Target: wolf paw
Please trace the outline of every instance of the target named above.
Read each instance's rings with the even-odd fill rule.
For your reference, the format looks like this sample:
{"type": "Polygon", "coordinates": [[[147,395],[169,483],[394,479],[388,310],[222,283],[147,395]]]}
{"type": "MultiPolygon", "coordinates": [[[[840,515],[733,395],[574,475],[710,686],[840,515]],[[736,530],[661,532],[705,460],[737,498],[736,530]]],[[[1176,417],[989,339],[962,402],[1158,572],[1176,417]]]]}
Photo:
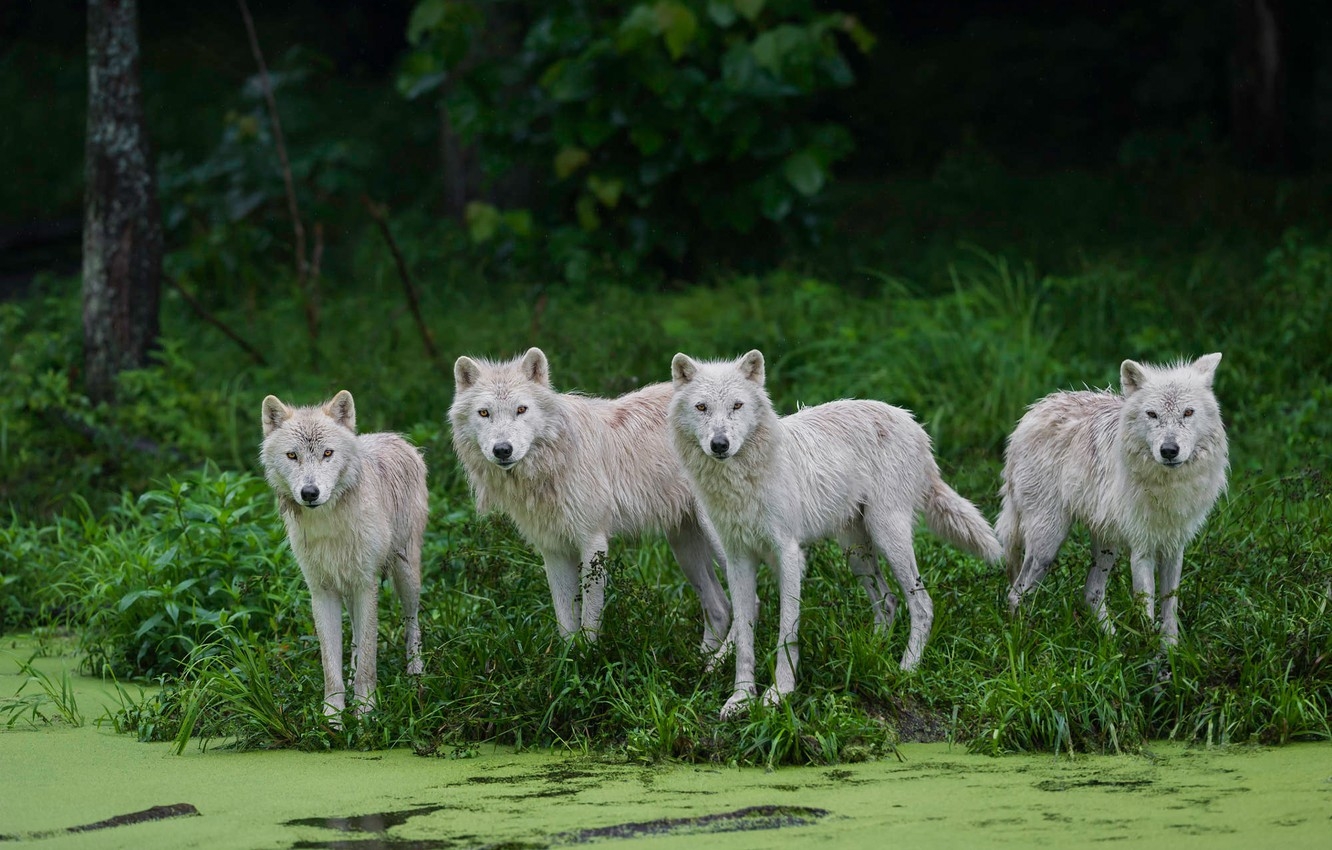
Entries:
{"type": "Polygon", "coordinates": [[[722,708],[720,714],[721,719],[725,720],[743,716],[748,712],[749,706],[754,697],[753,691],[745,689],[740,689],[735,691],[722,708]]]}

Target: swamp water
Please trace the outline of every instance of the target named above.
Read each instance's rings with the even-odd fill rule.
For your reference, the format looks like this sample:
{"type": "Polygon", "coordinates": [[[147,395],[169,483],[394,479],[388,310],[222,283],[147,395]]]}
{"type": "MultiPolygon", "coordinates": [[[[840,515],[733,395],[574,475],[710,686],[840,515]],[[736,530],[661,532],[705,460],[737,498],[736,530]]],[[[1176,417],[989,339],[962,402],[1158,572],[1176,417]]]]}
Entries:
{"type": "MultiPolygon", "coordinates": [[[[420,758],[405,750],[369,753],[234,752],[192,747],[177,757],[163,744],[144,744],[91,723],[116,699],[101,681],[72,677],[85,726],[0,727],[0,848],[25,846],[57,848],[354,848],[358,850],[446,850],[487,847],[517,850],[588,845],[634,848],[932,848],[1121,846],[1187,848],[1332,848],[1332,744],[1300,744],[1279,748],[1198,748],[1156,743],[1128,756],[979,756],[942,744],[903,744],[903,760],[818,768],[745,769],[688,765],[638,766],[551,752],[522,752],[483,747],[475,759],[420,758]]],[[[17,669],[33,648],[7,637],[0,645],[0,698],[12,697],[26,679],[17,669]]],[[[39,658],[33,666],[57,680],[72,658],[39,658]]],[[[31,683],[22,695],[41,692],[31,683]]]]}

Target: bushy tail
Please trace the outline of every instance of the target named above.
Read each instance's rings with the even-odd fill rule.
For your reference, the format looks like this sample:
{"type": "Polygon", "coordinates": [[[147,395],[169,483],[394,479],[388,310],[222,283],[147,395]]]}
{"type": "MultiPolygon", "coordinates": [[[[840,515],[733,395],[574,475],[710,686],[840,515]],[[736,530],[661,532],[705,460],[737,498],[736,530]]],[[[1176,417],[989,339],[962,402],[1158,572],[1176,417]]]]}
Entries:
{"type": "Polygon", "coordinates": [[[1010,497],[1007,481],[1000,488],[1002,505],[1000,514],[995,525],[995,531],[1003,551],[1003,555],[1010,584],[1016,581],[1022,565],[1024,545],[1017,510],[1010,497]]]}
{"type": "Polygon", "coordinates": [[[962,497],[943,481],[936,467],[931,472],[924,508],[925,519],[931,531],[942,539],[990,563],[997,563],[1001,557],[1001,547],[993,529],[973,503],[962,497]]]}

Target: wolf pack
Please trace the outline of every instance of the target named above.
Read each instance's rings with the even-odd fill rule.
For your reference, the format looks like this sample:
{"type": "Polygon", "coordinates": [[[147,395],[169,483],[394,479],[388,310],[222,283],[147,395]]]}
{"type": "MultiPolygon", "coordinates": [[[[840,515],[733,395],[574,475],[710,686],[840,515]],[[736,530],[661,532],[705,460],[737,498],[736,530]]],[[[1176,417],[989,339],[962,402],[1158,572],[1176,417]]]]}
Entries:
{"type": "MultiPolygon", "coordinates": [[[[670,379],[612,399],[555,390],[546,353],[533,348],[510,361],[460,356],[454,366],[455,392],[448,412],[452,443],[480,514],[503,513],[541,556],[560,636],[595,640],[602,628],[606,586],[605,558],[619,535],[662,533],[703,610],[701,650],[714,666],[734,657],[734,688],[719,712],[723,719],[740,715],[757,699],[775,705],[796,688],[805,547],[823,539],[837,540],[867,598],[876,628],[889,629],[904,601],[909,627],[901,668],[916,669],[928,647],[934,605],[916,560],[913,540],[919,517],[937,537],[982,561],[1007,565],[1009,610],[1015,612],[1050,570],[1074,522],[1089,530],[1093,555],[1085,583],[1085,602],[1103,630],[1115,631],[1105,602],[1108,575],[1122,550],[1128,554],[1133,592],[1166,647],[1179,640],[1178,593],[1184,552],[1227,484],[1228,444],[1213,383],[1221,353],[1165,365],[1122,362],[1119,391],[1057,391],[1032,404],[1007,440],[1000,491],[1001,509],[995,525],[942,479],[928,434],[909,411],[874,400],[838,400],[780,415],[769,398],[763,353],[755,349],[734,360],[703,360],[677,353],[670,364],[670,379]],[[775,670],[760,698],[755,644],[760,561],[774,573],[778,619],[775,670]]],[[[261,461],[310,594],[324,677],[324,712],[336,724],[346,707],[362,714],[375,706],[379,585],[387,575],[404,609],[407,673],[421,674],[421,546],[428,513],[426,468],[419,451],[399,434],[357,432],[354,399],[345,389],[323,404],[293,407],[270,395],[263,400],[261,461]],[[343,674],[343,609],[351,624],[350,695],[343,674]]]]}

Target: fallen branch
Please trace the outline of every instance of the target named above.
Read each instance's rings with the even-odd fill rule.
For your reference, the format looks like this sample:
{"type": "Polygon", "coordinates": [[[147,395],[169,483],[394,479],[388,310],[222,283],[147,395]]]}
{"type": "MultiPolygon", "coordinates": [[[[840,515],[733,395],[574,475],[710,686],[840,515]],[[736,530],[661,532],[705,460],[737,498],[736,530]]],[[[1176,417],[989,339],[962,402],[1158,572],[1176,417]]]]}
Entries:
{"type": "Polygon", "coordinates": [[[251,49],[259,70],[259,81],[269,114],[282,173],[289,211],[294,230],[298,288],[303,295],[307,326],[314,356],[314,346],[319,334],[319,306],[315,282],[318,276],[322,249],[322,232],[316,226],[316,254],[313,263],[307,258],[305,229],[300,214],[294,184],[294,180],[285,144],[284,136],[267,66],[258,41],[256,29],[246,0],[237,0],[244,21],[251,49]]]}
{"type": "Polygon", "coordinates": [[[223,322],[208,311],[194,296],[172,277],[168,275],[163,275],[163,279],[180,294],[187,304],[199,318],[218,329],[247,353],[257,365],[266,366],[267,362],[263,354],[223,322]]]}
{"type": "Polygon", "coordinates": [[[375,221],[395,261],[409,307],[421,336],[426,352],[441,374],[447,375],[449,371],[441,360],[432,332],[426,323],[421,311],[419,294],[410,274],[407,264],[393,236],[388,220],[387,208],[382,204],[372,201],[368,196],[362,195],[362,203],[375,221]]]}

